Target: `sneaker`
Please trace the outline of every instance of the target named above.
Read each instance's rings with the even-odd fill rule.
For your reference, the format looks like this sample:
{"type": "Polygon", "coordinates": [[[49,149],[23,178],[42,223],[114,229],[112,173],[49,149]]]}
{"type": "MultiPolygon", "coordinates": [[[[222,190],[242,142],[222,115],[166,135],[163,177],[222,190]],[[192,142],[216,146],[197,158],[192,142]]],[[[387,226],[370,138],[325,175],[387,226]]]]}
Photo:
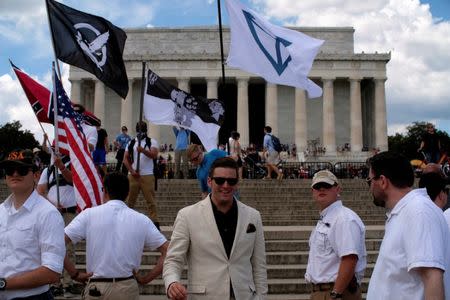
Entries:
{"type": "Polygon", "coordinates": [[[71,285],[64,288],[64,297],[67,298],[72,298],[76,297],[81,294],[84,288],[84,286],[80,285],[71,285]]]}

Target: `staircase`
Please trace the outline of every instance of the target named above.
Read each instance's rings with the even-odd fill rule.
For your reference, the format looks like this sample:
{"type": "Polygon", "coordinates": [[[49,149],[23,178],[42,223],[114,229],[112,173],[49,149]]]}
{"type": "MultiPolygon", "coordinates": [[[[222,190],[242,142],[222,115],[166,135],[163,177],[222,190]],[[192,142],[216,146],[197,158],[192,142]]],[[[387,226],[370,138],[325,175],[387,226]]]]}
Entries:
{"type": "MultiPolygon", "coordinates": [[[[268,299],[277,300],[292,300],[309,299],[310,285],[306,283],[304,278],[308,257],[308,241],[310,233],[318,218],[318,211],[311,197],[310,179],[278,180],[242,180],[239,191],[241,201],[259,210],[262,216],[264,227],[266,243],[269,292],[268,299]]],[[[341,183],[342,189],[341,197],[344,204],[355,211],[361,218],[366,226],[367,270],[362,285],[363,292],[367,292],[367,285],[377,257],[379,248],[384,232],[384,223],[385,217],[384,210],[374,206],[365,181],[360,179],[342,179],[341,183]]],[[[170,240],[172,226],[178,210],[200,200],[200,195],[197,180],[158,180],[157,198],[159,219],[163,233],[170,240]]],[[[163,282],[160,278],[141,288],[141,299],[166,299],[163,282]]],[[[157,260],[159,253],[155,252],[145,251],[142,261],[141,273],[151,269],[157,260]]],[[[76,262],[79,269],[85,269],[85,245],[81,243],[77,245],[76,262]]],[[[147,209],[141,195],[137,202],[136,209],[144,213],[147,209]]],[[[0,194],[5,198],[2,187],[0,182],[0,194]]],[[[182,276],[186,281],[186,271],[182,276]]]]}

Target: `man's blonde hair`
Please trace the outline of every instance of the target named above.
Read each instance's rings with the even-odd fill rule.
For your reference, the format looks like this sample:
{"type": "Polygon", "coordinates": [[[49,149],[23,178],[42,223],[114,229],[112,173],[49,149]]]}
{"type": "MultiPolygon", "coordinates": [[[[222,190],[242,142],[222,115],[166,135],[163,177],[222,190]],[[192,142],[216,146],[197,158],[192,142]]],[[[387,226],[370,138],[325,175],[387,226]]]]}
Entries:
{"type": "Polygon", "coordinates": [[[186,153],[189,160],[191,160],[191,159],[193,155],[194,154],[201,150],[200,145],[196,144],[190,144],[187,149],[187,151],[186,153]]]}

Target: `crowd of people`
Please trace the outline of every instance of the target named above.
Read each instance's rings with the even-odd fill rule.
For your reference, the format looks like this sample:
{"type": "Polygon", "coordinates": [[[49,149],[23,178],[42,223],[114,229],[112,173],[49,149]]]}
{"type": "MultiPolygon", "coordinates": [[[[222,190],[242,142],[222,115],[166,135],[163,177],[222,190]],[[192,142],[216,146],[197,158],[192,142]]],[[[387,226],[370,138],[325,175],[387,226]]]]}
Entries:
{"type": "MultiPolygon", "coordinates": [[[[167,295],[171,299],[265,299],[268,292],[266,257],[263,225],[260,212],[240,201],[238,190],[244,160],[249,157],[255,164],[262,157],[250,146],[244,157],[239,141],[239,132],[232,132],[226,151],[215,149],[205,153],[200,145],[188,143],[190,131],[178,128],[173,129],[177,140],[175,148],[175,176],[181,178],[186,171],[181,162],[195,165],[200,189],[199,201],[180,210],[175,220],[170,241],[161,233],[155,196],[159,143],[149,136],[146,122],[137,122],[135,137],[130,137],[125,126],[115,140],[118,164],[115,171],[107,172],[102,168],[107,150],[107,133],[97,127],[97,138],[88,139],[96,165],[103,178],[103,204],[79,212],[73,187],[72,166],[68,157],[52,152],[51,164],[41,171],[35,154],[30,150],[14,150],[0,164],[6,175],[6,182],[11,194],[0,206],[0,299],[53,299],[54,294],[69,296],[81,292],[83,299],[139,299],[139,285],[147,284],[162,274],[167,295]],[[139,272],[144,247],[161,253],[156,263],[146,274],[139,272]],[[86,271],[78,270],[74,263],[74,245],[86,240],[86,271]],[[133,208],[141,191],[148,207],[145,214],[136,212],[133,208]],[[181,280],[185,263],[188,270],[187,285],[181,280]],[[77,291],[76,282],[84,284],[77,291]]],[[[366,299],[450,299],[450,210],[443,211],[447,206],[448,182],[438,164],[431,163],[424,169],[418,188],[414,189],[414,173],[409,161],[399,154],[387,151],[376,154],[368,160],[367,184],[375,205],[385,208],[387,213],[385,232],[366,295],[366,299]]],[[[310,236],[308,261],[304,278],[311,284],[311,299],[362,299],[361,284],[367,264],[364,223],[358,215],[343,204],[341,181],[329,170],[320,170],[313,175],[310,194],[319,210],[319,219],[310,236]]],[[[263,155],[266,159],[266,174],[274,173],[280,181],[284,176],[276,166],[279,155],[276,137],[272,136],[270,126],[265,126],[263,155]]]]}

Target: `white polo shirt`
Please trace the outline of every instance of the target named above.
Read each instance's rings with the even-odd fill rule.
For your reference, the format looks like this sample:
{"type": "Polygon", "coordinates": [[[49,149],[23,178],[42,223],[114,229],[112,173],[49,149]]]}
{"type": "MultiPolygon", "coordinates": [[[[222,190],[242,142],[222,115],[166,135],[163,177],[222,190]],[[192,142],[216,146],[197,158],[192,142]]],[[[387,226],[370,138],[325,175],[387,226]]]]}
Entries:
{"type": "Polygon", "coordinates": [[[320,219],[311,234],[309,241],[310,248],[307,269],[305,275],[307,281],[315,284],[322,283],[335,282],[337,277],[340,263],[342,257],[353,254],[357,255],[358,259],[355,270],[355,274],[359,283],[363,277],[366,264],[365,228],[363,223],[357,214],[347,207],[343,206],[342,201],[338,200],[322,211],[320,215],[320,219]]]}
{"type": "MultiPolygon", "coordinates": [[[[140,156],[140,167],[139,174],[142,175],[153,175],[154,166],[153,163],[153,159],[146,156],[145,154],[141,153],[140,156]]],[[[133,150],[133,162],[132,167],[135,171],[136,170],[137,164],[137,154],[138,156],[137,150],[138,140],[139,139],[135,138],[135,142],[133,150]]],[[[158,149],[159,149],[159,145],[156,139],[151,138],[151,147],[158,149]]],[[[141,147],[145,147],[146,150],[149,150],[148,145],[146,148],[145,146],[146,140],[145,138],[140,141],[140,143],[141,147]]],[[[128,144],[125,151],[128,152],[128,150],[129,144],[128,144]]]]}
{"type": "MultiPolygon", "coordinates": [[[[34,190],[22,206],[17,211],[12,203],[13,195],[10,195],[0,206],[0,276],[6,278],[31,271],[43,266],[57,273],[61,273],[63,269],[63,262],[66,250],[64,240],[64,223],[61,215],[53,205],[35,191],[34,190]]],[[[0,299],[10,299],[18,297],[25,297],[38,294],[45,292],[49,289],[49,284],[30,289],[0,291],[0,299]]]]}
{"type": "Polygon", "coordinates": [[[84,210],[65,228],[65,233],[71,240],[75,244],[84,239],[86,240],[86,266],[87,272],[93,272],[93,278],[113,278],[128,277],[132,275],[133,270],[139,269],[144,248],[147,247],[153,250],[158,248],[166,242],[166,238],[158,231],[153,223],[148,217],[129,208],[123,201],[117,200],[110,200],[102,205],[84,210]]]}
{"type": "MultiPolygon", "coordinates": [[[[425,188],[413,190],[403,197],[387,215],[388,217],[385,228],[385,234],[380,249],[379,254],[369,285],[367,296],[368,300],[378,299],[382,300],[391,299],[402,299],[415,300],[424,299],[424,286],[420,276],[414,269],[420,267],[432,267],[444,270],[449,270],[450,250],[450,236],[449,229],[442,212],[429,198],[425,188]]],[[[449,273],[444,272],[444,282],[446,289],[450,290],[449,273]]],[[[447,291],[446,300],[450,295],[447,291]]]]}
{"type": "MultiPolygon", "coordinates": [[[[65,185],[63,186],[59,186],[60,200],[60,207],[67,208],[76,206],[75,192],[73,186],[69,185],[65,185]]],[[[55,184],[48,190],[47,199],[57,208],[57,189],[55,184]]],[[[44,184],[48,185],[49,181],[53,181],[53,173],[48,176],[48,167],[42,171],[39,181],[38,185],[44,184]]],[[[61,173],[58,168],[56,168],[58,173],[58,174],[62,174],[61,173]]]]}

